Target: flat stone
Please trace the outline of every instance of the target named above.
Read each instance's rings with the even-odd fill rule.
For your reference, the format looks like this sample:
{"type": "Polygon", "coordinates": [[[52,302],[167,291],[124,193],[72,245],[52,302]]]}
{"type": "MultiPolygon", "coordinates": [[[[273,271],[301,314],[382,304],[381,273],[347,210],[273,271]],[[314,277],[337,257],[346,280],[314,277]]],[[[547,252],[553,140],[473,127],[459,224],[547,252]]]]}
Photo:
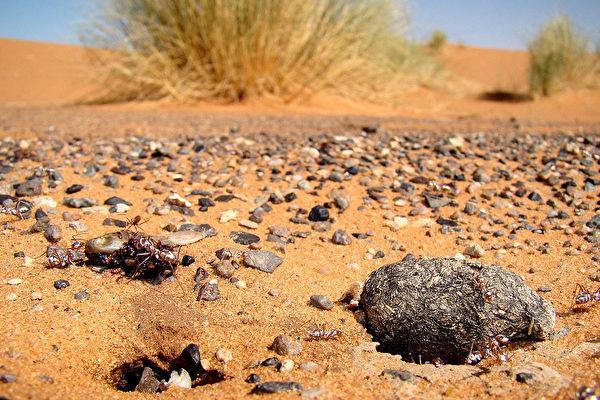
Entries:
{"type": "Polygon", "coordinates": [[[259,383],[252,389],[251,394],[269,394],[274,393],[295,391],[298,392],[302,391],[302,387],[300,383],[291,381],[271,381],[269,382],[259,383]]]}
{"type": "Polygon", "coordinates": [[[160,385],[160,381],[156,377],[152,369],[148,367],[144,367],[139,383],[135,386],[135,391],[145,393],[154,393],[158,392],[160,385]]]}
{"type": "Polygon", "coordinates": [[[256,235],[249,233],[241,231],[232,231],[229,236],[236,243],[244,245],[248,245],[259,242],[260,241],[260,237],[256,235]]]}
{"type": "Polygon", "coordinates": [[[77,198],[65,197],[63,200],[63,204],[69,207],[76,208],[83,208],[92,207],[97,205],[97,202],[95,200],[88,198],[77,198]]]}
{"type": "Polygon", "coordinates": [[[218,287],[218,283],[216,280],[212,280],[201,284],[198,295],[196,300],[198,301],[202,300],[203,301],[217,301],[220,297],[220,292],[218,287]]]}
{"type": "Polygon", "coordinates": [[[273,253],[268,251],[255,250],[251,250],[244,253],[244,264],[249,267],[255,268],[263,272],[269,273],[273,273],[277,267],[283,263],[283,259],[273,253]]]}

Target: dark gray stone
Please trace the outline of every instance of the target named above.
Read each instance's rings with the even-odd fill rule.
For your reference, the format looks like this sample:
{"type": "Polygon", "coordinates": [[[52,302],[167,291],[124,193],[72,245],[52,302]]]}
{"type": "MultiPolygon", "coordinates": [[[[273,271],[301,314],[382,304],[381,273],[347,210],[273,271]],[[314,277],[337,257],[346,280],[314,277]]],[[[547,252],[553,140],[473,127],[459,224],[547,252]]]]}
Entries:
{"type": "Polygon", "coordinates": [[[259,242],[260,240],[259,236],[247,232],[239,231],[232,231],[229,236],[236,243],[244,245],[247,245],[259,242]]]}
{"type": "Polygon", "coordinates": [[[183,224],[179,227],[178,231],[194,231],[203,233],[206,237],[210,237],[215,236],[217,235],[217,231],[215,228],[208,224],[201,224],[185,223],[187,224],[183,224]]]}
{"type": "Polygon", "coordinates": [[[95,206],[97,203],[95,200],[87,198],[76,198],[64,197],[63,202],[66,206],[74,208],[82,208],[95,206]]]}
{"type": "Polygon", "coordinates": [[[44,232],[44,236],[48,242],[52,243],[56,243],[60,241],[62,237],[62,235],[60,227],[56,225],[48,225],[44,232]]]}
{"type": "Polygon", "coordinates": [[[251,392],[253,394],[268,394],[281,392],[300,391],[303,389],[300,383],[291,381],[269,381],[271,382],[259,383],[253,388],[251,392]]]}

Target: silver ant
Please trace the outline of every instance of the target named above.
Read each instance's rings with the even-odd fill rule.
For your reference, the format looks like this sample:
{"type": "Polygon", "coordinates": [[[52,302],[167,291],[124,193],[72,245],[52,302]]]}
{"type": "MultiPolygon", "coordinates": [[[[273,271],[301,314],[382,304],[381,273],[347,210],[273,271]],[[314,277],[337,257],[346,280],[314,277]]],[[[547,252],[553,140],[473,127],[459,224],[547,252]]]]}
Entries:
{"type": "Polygon", "coordinates": [[[19,199],[14,206],[10,206],[0,205],[0,213],[7,214],[19,217],[21,220],[29,218],[31,214],[31,211],[33,207],[32,203],[28,201],[23,199],[19,199]]]}
{"type": "Polygon", "coordinates": [[[332,340],[344,334],[341,330],[337,329],[327,329],[323,326],[322,328],[317,328],[312,330],[308,332],[309,336],[309,340],[332,340]]]}
{"type": "Polygon", "coordinates": [[[507,349],[511,339],[503,335],[497,335],[495,336],[489,336],[479,349],[474,349],[475,343],[473,341],[470,352],[466,359],[466,363],[470,365],[475,365],[485,359],[494,357],[501,362],[506,362],[513,356],[507,353],[507,349]]]}
{"type": "Polygon", "coordinates": [[[577,284],[575,290],[573,301],[572,310],[580,309],[580,306],[584,305],[588,303],[596,302],[600,302],[600,286],[596,291],[592,292],[587,288],[580,284],[577,284]]]}

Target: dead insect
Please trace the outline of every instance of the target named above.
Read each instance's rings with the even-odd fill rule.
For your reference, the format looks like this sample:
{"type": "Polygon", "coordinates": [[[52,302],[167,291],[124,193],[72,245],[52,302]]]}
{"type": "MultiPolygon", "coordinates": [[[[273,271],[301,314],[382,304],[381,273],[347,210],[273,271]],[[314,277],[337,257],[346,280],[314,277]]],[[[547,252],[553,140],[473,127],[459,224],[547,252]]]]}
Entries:
{"type": "Polygon", "coordinates": [[[48,246],[46,251],[47,263],[47,268],[66,268],[70,266],[78,266],[82,264],[85,260],[85,255],[83,251],[79,250],[79,247],[75,247],[67,248],[60,246],[48,246]]]}
{"type": "Polygon", "coordinates": [[[21,219],[28,219],[31,215],[31,211],[33,207],[32,203],[28,201],[23,199],[19,199],[14,206],[10,206],[0,205],[0,213],[5,214],[14,215],[12,216],[17,216],[21,219]]]}
{"type": "Polygon", "coordinates": [[[335,339],[339,336],[343,335],[342,331],[338,329],[327,330],[323,327],[321,328],[317,328],[309,331],[309,340],[330,340],[335,339]]]}
{"type": "Polygon", "coordinates": [[[119,249],[110,254],[102,254],[92,257],[91,262],[107,269],[119,269],[128,277],[132,279],[140,279],[157,284],[173,275],[179,263],[179,253],[175,251],[180,246],[171,246],[164,243],[140,232],[134,233],[124,230],[123,233],[127,240],[119,249]]]}

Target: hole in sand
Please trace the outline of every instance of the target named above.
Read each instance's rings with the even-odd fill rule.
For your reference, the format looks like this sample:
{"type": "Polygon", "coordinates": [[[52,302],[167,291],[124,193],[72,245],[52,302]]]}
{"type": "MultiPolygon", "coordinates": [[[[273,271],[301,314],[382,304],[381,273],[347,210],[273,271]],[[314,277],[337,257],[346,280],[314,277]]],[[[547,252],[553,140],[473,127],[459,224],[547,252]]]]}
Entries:
{"type": "Polygon", "coordinates": [[[217,370],[205,370],[201,365],[199,361],[199,353],[197,353],[198,358],[190,357],[190,349],[194,350],[193,345],[189,345],[180,356],[166,363],[166,367],[163,367],[153,359],[160,360],[166,360],[165,355],[158,355],[154,359],[144,356],[138,358],[132,361],[125,362],[112,370],[109,378],[110,382],[117,390],[127,392],[136,391],[140,391],[148,393],[157,393],[166,390],[173,370],[179,373],[183,370],[188,374],[191,381],[191,388],[195,387],[213,384],[220,382],[228,378],[225,374],[217,370]],[[145,368],[150,370],[149,376],[144,376],[144,382],[141,383],[145,368]]]}

